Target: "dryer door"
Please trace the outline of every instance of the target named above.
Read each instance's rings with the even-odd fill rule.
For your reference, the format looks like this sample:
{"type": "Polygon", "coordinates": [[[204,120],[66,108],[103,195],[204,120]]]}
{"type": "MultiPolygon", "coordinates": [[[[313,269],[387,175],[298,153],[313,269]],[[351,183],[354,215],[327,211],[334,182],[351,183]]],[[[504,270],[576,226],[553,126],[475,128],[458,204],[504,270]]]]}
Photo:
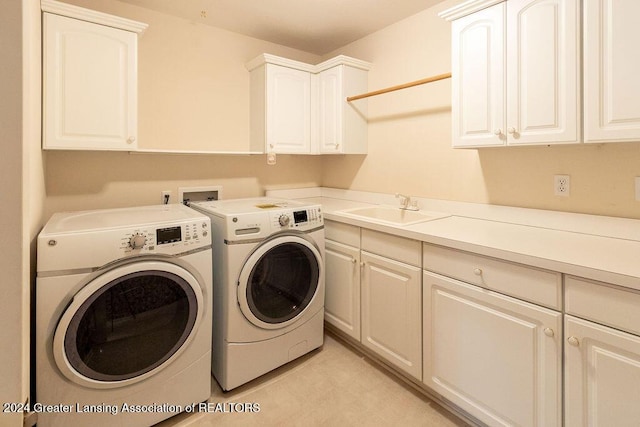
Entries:
{"type": "Polygon", "coordinates": [[[95,277],[78,292],[60,318],[54,335],[53,352],[56,363],[63,374],[73,382],[94,388],[110,388],[123,386],[140,381],[156,373],[172,362],[192,340],[202,318],[205,301],[201,286],[195,277],[185,269],[169,262],[146,260],[122,265],[95,277]]]}
{"type": "Polygon", "coordinates": [[[266,241],[262,244],[249,256],[240,273],[238,291],[238,300],[242,313],[252,324],[267,329],[275,329],[284,327],[298,320],[315,299],[324,297],[318,293],[323,289],[320,285],[323,275],[322,256],[315,244],[301,235],[285,234],[266,241]]]}

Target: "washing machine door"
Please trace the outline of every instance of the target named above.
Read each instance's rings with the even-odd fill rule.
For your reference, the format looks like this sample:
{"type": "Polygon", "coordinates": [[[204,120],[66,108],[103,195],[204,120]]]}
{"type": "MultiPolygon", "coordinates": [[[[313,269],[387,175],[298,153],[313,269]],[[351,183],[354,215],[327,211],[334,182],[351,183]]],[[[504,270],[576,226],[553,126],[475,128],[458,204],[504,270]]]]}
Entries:
{"type": "Polygon", "coordinates": [[[55,330],[53,342],[53,352],[56,363],[61,372],[73,382],[93,388],[112,388],[125,386],[145,379],[163,369],[176,359],[193,338],[203,314],[205,300],[200,283],[188,270],[174,263],[154,260],[147,260],[125,264],[93,277],[75,296],[62,315],[55,330]]]}
{"type": "Polygon", "coordinates": [[[287,234],[276,237],[264,242],[249,256],[240,273],[238,288],[238,302],[244,316],[254,325],[267,329],[276,329],[285,327],[299,319],[319,295],[323,266],[321,253],[313,242],[302,235],[287,234]]]}

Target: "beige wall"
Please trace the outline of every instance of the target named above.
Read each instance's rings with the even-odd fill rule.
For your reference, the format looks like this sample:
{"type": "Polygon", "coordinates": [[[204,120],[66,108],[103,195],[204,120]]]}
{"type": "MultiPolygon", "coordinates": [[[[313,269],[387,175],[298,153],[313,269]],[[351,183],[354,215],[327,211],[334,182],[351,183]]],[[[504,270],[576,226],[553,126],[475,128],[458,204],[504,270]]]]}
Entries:
{"type": "Polygon", "coordinates": [[[278,156],[276,166],[267,166],[265,156],[261,155],[248,156],[131,154],[114,152],[46,152],[47,173],[46,189],[47,195],[46,215],[60,211],[107,208],[154,204],[160,203],[162,190],[170,190],[176,198],[179,187],[213,185],[222,185],[224,198],[251,197],[264,195],[265,188],[311,187],[320,185],[321,165],[319,158],[308,156],[278,156]]]}
{"type": "MultiPolygon", "coordinates": [[[[322,182],[324,186],[389,193],[398,192],[433,198],[640,218],[640,202],[634,201],[634,176],[640,176],[640,143],[567,146],[563,147],[522,147],[474,150],[454,150],[450,148],[451,108],[451,80],[446,80],[369,98],[369,155],[362,156],[324,157],[322,182]],[[553,174],[567,174],[571,176],[571,195],[568,199],[553,195],[553,174]]],[[[459,3],[459,0],[449,0],[328,54],[327,58],[340,53],[373,62],[373,67],[369,74],[369,86],[371,90],[387,87],[450,71],[450,24],[437,16],[438,12],[459,3]]]]}
{"type": "MultiPolygon", "coordinates": [[[[66,0],[76,5],[148,23],[149,27],[139,41],[139,143],[141,148],[178,150],[249,151],[249,75],[244,63],[265,52],[311,63],[320,62],[321,57],[311,54],[112,0],[66,0]]],[[[179,186],[222,185],[225,198],[263,195],[265,188],[317,186],[321,184],[321,157],[278,156],[277,166],[267,166],[265,156],[135,154],[95,152],[46,152],[45,156],[46,172],[46,217],[57,211],[143,205],[159,203],[161,191],[171,190],[176,198],[179,186]]]]}
{"type": "MultiPolygon", "coordinates": [[[[2,242],[5,250],[0,260],[1,279],[0,322],[3,326],[0,332],[0,340],[3,344],[0,353],[0,402],[23,402],[29,397],[30,375],[30,293],[32,289],[32,261],[35,250],[34,240],[39,231],[43,196],[41,156],[31,142],[40,140],[39,128],[40,96],[40,17],[39,4],[28,0],[21,1],[3,2],[0,8],[0,86],[0,137],[2,152],[0,159],[0,222],[2,226],[2,242]]],[[[22,426],[22,413],[1,413],[0,426],[22,426]]]]}

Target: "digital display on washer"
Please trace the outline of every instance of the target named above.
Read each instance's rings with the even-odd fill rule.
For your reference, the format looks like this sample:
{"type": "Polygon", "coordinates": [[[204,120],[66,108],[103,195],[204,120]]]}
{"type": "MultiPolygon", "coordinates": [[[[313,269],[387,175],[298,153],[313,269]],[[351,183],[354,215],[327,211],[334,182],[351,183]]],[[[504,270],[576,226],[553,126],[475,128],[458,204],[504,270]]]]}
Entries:
{"type": "Polygon", "coordinates": [[[305,210],[303,211],[294,211],[293,213],[294,219],[294,223],[296,224],[309,221],[308,220],[307,211],[305,210]]]}
{"type": "Polygon", "coordinates": [[[182,240],[181,233],[181,229],[180,225],[175,227],[171,227],[159,229],[156,230],[156,241],[158,245],[171,243],[178,242],[182,240]]]}

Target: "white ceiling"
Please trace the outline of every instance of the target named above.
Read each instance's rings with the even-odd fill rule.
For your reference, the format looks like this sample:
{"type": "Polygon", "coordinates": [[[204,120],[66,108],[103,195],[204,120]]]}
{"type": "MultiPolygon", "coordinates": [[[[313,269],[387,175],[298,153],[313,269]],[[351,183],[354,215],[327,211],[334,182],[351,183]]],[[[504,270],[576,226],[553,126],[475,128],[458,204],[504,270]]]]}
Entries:
{"type": "Polygon", "coordinates": [[[438,3],[443,0],[122,0],[124,2],[188,19],[320,55],[327,53],[438,3]]]}

